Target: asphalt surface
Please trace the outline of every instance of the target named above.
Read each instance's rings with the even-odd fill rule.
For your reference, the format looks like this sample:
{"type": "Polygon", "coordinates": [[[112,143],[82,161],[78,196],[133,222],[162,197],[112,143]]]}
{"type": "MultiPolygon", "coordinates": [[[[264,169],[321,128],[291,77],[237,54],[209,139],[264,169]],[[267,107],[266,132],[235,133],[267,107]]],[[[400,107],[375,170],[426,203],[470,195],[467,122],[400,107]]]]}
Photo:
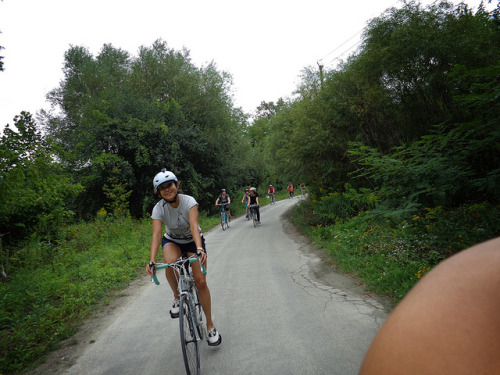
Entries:
{"type": "MultiPolygon", "coordinates": [[[[262,225],[256,228],[244,218],[234,219],[229,230],[223,231],[219,227],[205,234],[208,253],[208,283],[212,296],[212,308],[214,321],[223,339],[221,346],[213,348],[202,342],[200,354],[202,374],[343,374],[357,374],[368,346],[388,314],[380,299],[367,295],[348,278],[337,274],[325,265],[308,243],[296,233],[285,217],[298,197],[261,208],[262,225]]],[[[64,372],[69,375],[140,374],[185,374],[179,337],[178,319],[172,320],[168,313],[173,297],[165,279],[161,274],[159,286],[147,283],[136,290],[135,294],[87,348],[71,367],[64,372]]]]}

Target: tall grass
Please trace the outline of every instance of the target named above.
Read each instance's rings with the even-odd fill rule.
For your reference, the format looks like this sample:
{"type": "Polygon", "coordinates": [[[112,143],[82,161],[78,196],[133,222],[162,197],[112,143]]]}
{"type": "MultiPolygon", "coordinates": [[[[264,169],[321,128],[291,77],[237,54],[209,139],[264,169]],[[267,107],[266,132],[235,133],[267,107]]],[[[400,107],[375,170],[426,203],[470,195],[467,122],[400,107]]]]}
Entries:
{"type": "MultiPolygon", "coordinates": [[[[17,253],[19,257],[17,269],[4,282],[0,283],[0,374],[15,373],[40,362],[49,351],[55,348],[60,341],[74,334],[79,325],[101,303],[106,301],[144,272],[144,268],[149,258],[151,235],[151,220],[136,221],[126,218],[118,220],[102,218],[90,223],[83,223],[70,226],[62,230],[57,246],[44,243],[35,237],[17,253]],[[52,256],[47,257],[48,250],[52,256]]],[[[200,225],[204,231],[220,223],[218,218],[200,215],[200,225]]]]}
{"type": "Polygon", "coordinates": [[[346,273],[354,275],[363,284],[376,293],[392,297],[395,304],[401,300],[422,276],[444,259],[466,248],[494,237],[500,235],[500,207],[485,204],[475,204],[449,210],[439,207],[420,210],[410,207],[399,209],[388,209],[381,206],[375,206],[364,211],[353,210],[355,203],[340,195],[332,199],[330,194],[326,201],[329,209],[325,209],[325,200],[303,202],[294,212],[294,221],[302,232],[312,238],[315,245],[323,248],[330,254],[337,268],[346,273]]]}

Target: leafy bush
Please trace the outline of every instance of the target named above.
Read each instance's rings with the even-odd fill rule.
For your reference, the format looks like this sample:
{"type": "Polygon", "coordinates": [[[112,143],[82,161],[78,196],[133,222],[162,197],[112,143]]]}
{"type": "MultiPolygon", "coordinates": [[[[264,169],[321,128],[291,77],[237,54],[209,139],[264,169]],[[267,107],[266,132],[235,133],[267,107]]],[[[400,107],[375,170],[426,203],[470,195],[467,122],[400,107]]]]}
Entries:
{"type": "MultiPolygon", "coordinates": [[[[455,209],[446,209],[441,206],[417,210],[416,206],[397,210],[380,204],[371,210],[361,212],[347,219],[331,221],[332,214],[327,222],[320,222],[317,208],[323,200],[318,202],[303,202],[294,211],[295,222],[304,234],[311,236],[317,246],[322,247],[331,255],[338,269],[342,271],[356,276],[373,291],[393,297],[395,303],[405,296],[417,281],[441,261],[463,249],[497,236],[500,232],[500,207],[485,203],[465,205],[455,209]]],[[[332,196],[345,198],[345,194],[338,194],[332,196]]],[[[332,194],[327,194],[327,202],[331,200],[332,194]]],[[[325,218],[326,212],[320,218],[325,218]]]]}

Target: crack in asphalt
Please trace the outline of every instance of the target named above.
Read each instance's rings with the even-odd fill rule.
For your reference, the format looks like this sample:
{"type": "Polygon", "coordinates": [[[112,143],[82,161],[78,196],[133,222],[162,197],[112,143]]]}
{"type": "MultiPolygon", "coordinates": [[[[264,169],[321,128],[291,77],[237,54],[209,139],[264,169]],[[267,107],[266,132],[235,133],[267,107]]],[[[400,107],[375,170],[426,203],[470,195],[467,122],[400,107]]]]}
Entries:
{"type": "Polygon", "coordinates": [[[385,306],[374,298],[370,297],[358,296],[351,292],[328,285],[326,285],[314,279],[311,266],[317,265],[322,261],[302,254],[298,257],[302,264],[298,272],[291,272],[290,276],[294,283],[300,286],[308,294],[314,297],[319,297],[326,298],[324,305],[324,311],[328,310],[328,305],[337,301],[344,303],[349,303],[353,305],[360,314],[369,316],[373,318],[376,324],[381,324],[386,319],[382,317],[386,310],[385,306]]]}

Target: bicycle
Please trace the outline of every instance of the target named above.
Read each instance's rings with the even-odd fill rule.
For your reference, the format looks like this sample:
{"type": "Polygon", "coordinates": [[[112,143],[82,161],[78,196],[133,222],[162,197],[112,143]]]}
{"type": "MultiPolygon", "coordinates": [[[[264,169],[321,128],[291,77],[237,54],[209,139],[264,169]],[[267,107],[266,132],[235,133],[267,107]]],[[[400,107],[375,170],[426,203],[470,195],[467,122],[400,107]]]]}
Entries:
{"type": "Polygon", "coordinates": [[[276,194],[272,193],[270,195],[270,204],[275,204],[275,195],[276,194]]]}
{"type": "Polygon", "coordinates": [[[229,228],[229,224],[230,220],[228,212],[226,211],[226,207],[229,205],[226,203],[218,204],[219,207],[220,205],[221,213],[221,224],[222,230],[226,230],[224,229],[229,228]]]}
{"type": "Polygon", "coordinates": [[[256,227],[260,224],[257,218],[257,215],[256,208],[259,206],[255,204],[249,206],[249,219],[253,220],[253,224],[255,228],[256,227]]]}
{"type": "MultiPolygon", "coordinates": [[[[155,265],[155,270],[171,267],[177,272],[173,272],[177,277],[180,302],[179,309],[179,315],[180,337],[185,367],[187,375],[200,375],[200,364],[199,343],[206,335],[206,328],[203,321],[203,311],[198,297],[198,293],[193,276],[189,271],[190,264],[199,261],[196,255],[189,257],[183,256],[176,261],[171,263],[160,263],[155,265]]],[[[153,272],[152,280],[156,285],[160,285],[155,272],[153,272]]],[[[206,274],[206,268],[202,265],[203,274],[206,274]]]]}

